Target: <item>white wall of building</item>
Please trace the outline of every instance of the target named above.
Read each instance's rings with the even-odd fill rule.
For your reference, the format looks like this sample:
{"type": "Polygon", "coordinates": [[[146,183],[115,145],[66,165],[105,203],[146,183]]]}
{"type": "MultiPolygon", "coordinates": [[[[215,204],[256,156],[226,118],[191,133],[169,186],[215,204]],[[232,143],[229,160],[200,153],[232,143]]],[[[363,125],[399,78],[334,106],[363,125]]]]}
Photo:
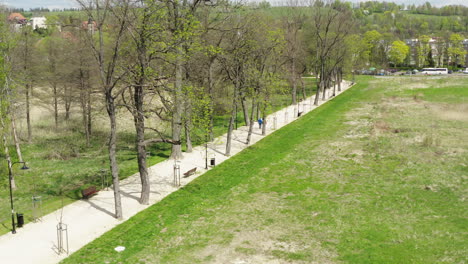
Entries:
{"type": "Polygon", "coordinates": [[[30,21],[31,25],[33,29],[40,28],[47,28],[46,22],[46,18],[44,17],[32,17],[30,21]]]}

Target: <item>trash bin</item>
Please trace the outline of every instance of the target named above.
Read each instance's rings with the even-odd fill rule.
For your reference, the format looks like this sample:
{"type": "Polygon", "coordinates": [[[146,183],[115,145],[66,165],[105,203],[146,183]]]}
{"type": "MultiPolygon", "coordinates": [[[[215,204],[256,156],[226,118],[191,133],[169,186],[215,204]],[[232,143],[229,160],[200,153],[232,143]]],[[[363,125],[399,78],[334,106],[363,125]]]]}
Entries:
{"type": "Polygon", "coordinates": [[[210,161],[210,166],[213,166],[214,168],[215,164],[215,158],[211,158],[210,161]]]}
{"type": "Polygon", "coordinates": [[[17,227],[22,227],[24,224],[24,218],[23,214],[19,213],[15,214],[17,215],[17,227]]]}

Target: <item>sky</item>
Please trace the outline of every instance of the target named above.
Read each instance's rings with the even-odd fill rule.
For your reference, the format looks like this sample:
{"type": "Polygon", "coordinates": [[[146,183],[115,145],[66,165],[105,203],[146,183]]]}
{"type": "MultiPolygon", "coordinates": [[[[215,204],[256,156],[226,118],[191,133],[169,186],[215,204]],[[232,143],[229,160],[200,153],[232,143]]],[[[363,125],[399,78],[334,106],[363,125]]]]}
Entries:
{"type": "Polygon", "coordinates": [[[1,3],[7,6],[11,7],[22,8],[26,10],[32,8],[43,7],[51,9],[61,9],[65,8],[78,7],[78,6],[74,0],[0,0],[1,3]]]}
{"type": "MultiPolygon", "coordinates": [[[[40,7],[45,7],[51,9],[60,9],[74,7],[78,6],[74,0],[0,0],[0,2],[7,6],[26,9],[40,7]]],[[[408,5],[409,4],[414,4],[419,5],[429,1],[432,5],[439,7],[445,5],[463,5],[468,6],[468,0],[387,0],[385,1],[408,5]]],[[[283,2],[284,1],[278,0],[268,0],[273,3],[283,2]]],[[[353,2],[359,2],[359,0],[347,0],[353,2]]],[[[250,1],[261,1],[259,0],[247,0],[250,1]]]]}

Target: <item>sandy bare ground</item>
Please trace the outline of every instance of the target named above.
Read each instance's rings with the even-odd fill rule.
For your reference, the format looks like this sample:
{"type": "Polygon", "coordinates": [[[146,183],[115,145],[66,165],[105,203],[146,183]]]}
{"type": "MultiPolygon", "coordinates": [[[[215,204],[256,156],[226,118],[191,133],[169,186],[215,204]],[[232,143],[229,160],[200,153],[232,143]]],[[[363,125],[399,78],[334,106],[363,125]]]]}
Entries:
{"type": "MultiPolygon", "coordinates": [[[[119,221],[113,217],[114,206],[112,189],[101,191],[95,196],[87,200],[80,200],[43,217],[41,221],[34,223],[28,223],[15,234],[8,233],[0,237],[0,263],[36,264],[57,263],[67,257],[67,253],[57,253],[57,231],[56,227],[62,216],[62,222],[67,225],[69,255],[119,224],[127,220],[137,213],[156,203],[179,188],[173,185],[174,160],[167,160],[149,168],[151,187],[150,205],[140,205],[137,200],[140,195],[140,182],[139,175],[135,174],[121,182],[123,214],[123,220],[119,221]]],[[[181,174],[193,168],[197,167],[197,173],[190,177],[181,179],[181,184],[185,185],[205,172],[205,150],[203,146],[195,147],[192,153],[184,153],[184,157],[180,162],[180,168],[181,174]]],[[[279,128],[297,119],[297,106],[290,106],[266,117],[267,135],[279,128]]],[[[226,135],[222,135],[209,145],[208,158],[215,157],[217,165],[229,158],[224,155],[226,139],[226,135]]],[[[235,155],[247,147],[246,142],[248,127],[242,127],[234,131],[231,154],[235,155]]],[[[299,104],[299,111],[306,113],[316,108],[313,104],[314,95],[299,104]]],[[[251,141],[253,145],[263,138],[260,130],[256,124],[251,141]]],[[[345,81],[342,86],[344,91],[351,85],[345,81]]],[[[113,248],[120,245],[108,245],[113,248]]],[[[65,245],[67,242],[64,236],[65,245]]]]}

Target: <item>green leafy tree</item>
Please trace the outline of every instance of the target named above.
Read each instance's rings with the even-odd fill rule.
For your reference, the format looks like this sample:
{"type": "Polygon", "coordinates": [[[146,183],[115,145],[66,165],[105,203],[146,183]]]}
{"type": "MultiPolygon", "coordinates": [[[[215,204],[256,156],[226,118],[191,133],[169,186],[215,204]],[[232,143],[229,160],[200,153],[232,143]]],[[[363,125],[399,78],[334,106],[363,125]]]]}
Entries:
{"type": "Polygon", "coordinates": [[[353,82],[354,80],[354,75],[356,70],[364,68],[366,66],[366,62],[368,62],[369,53],[367,51],[367,46],[365,42],[361,36],[357,34],[353,34],[348,36],[346,41],[348,52],[349,52],[348,61],[350,69],[353,74],[353,82]]]}
{"type": "Polygon", "coordinates": [[[373,31],[367,31],[364,35],[364,39],[363,37],[364,42],[366,45],[366,55],[370,61],[367,61],[371,64],[377,61],[378,59],[378,50],[379,42],[382,40],[383,36],[382,34],[375,30],[371,30],[373,31]]]}
{"type": "Polygon", "coordinates": [[[463,37],[459,34],[451,34],[449,40],[450,44],[449,42],[448,55],[453,58],[453,63],[454,63],[456,67],[459,63],[460,59],[464,57],[467,53],[463,46],[463,37]]]}
{"type": "Polygon", "coordinates": [[[388,56],[390,61],[394,63],[395,67],[398,64],[402,64],[409,53],[410,48],[403,41],[397,40],[392,43],[388,56]]]}
{"type": "Polygon", "coordinates": [[[202,87],[197,87],[185,86],[187,98],[190,102],[191,110],[191,120],[194,126],[200,131],[204,138],[205,146],[205,168],[208,169],[208,157],[207,153],[208,145],[207,145],[209,140],[211,128],[211,121],[213,114],[213,110],[210,96],[206,93],[202,87]]]}
{"type": "Polygon", "coordinates": [[[425,35],[421,35],[419,38],[419,44],[417,49],[418,55],[418,65],[422,67],[426,66],[428,63],[427,59],[430,48],[429,42],[431,38],[429,36],[425,35]]]}

